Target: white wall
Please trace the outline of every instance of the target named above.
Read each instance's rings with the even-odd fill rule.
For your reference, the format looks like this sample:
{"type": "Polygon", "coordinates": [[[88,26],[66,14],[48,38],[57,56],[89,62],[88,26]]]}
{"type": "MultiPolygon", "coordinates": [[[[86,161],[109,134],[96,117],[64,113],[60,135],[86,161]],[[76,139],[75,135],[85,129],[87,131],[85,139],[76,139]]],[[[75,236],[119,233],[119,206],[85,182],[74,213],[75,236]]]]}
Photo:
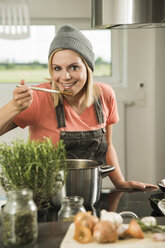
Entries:
{"type": "Polygon", "coordinates": [[[165,125],[165,109],[164,111],[165,105],[165,29],[162,30],[158,29],[156,33],[155,46],[156,47],[155,52],[155,86],[156,84],[155,91],[155,126],[156,140],[155,144],[156,162],[155,167],[156,165],[156,171],[157,179],[165,178],[165,125]]]}
{"type": "Polygon", "coordinates": [[[46,19],[61,18],[59,19],[68,18],[86,18],[90,19],[90,0],[46,0],[31,0],[29,1],[30,5],[31,17],[33,19],[37,19],[42,18],[46,19]]]}
{"type": "Polygon", "coordinates": [[[128,87],[125,89],[116,89],[117,99],[122,99],[126,101],[130,101],[134,103],[131,107],[126,108],[126,156],[126,163],[127,179],[132,180],[137,180],[156,183],[159,178],[165,177],[165,169],[164,164],[165,158],[164,145],[165,141],[164,136],[165,115],[163,111],[165,104],[165,86],[164,82],[165,76],[165,29],[136,30],[127,30],[127,51],[127,78],[128,87]],[[144,88],[140,90],[139,85],[142,81],[144,88]]]}
{"type": "Polygon", "coordinates": [[[90,17],[91,11],[90,6],[91,6],[90,2],[92,1],[88,0],[46,0],[30,0],[30,9],[31,23],[34,24],[38,24],[38,22],[45,24],[64,24],[69,23],[71,19],[72,24],[73,24],[82,28],[85,28],[90,27],[90,17]]]}
{"type": "Polygon", "coordinates": [[[153,77],[154,73],[153,67],[154,63],[154,40],[155,30],[129,30],[128,33],[128,67],[127,71],[128,75],[128,90],[134,97],[135,105],[127,109],[126,117],[127,121],[127,174],[127,178],[130,180],[138,180],[142,181],[155,183],[154,166],[155,166],[154,159],[155,161],[154,144],[154,110],[154,99],[153,95],[154,79],[153,77]],[[139,96],[141,89],[144,96],[144,105],[139,100],[139,96]],[[139,88],[140,83],[144,83],[144,89],[139,88]]]}

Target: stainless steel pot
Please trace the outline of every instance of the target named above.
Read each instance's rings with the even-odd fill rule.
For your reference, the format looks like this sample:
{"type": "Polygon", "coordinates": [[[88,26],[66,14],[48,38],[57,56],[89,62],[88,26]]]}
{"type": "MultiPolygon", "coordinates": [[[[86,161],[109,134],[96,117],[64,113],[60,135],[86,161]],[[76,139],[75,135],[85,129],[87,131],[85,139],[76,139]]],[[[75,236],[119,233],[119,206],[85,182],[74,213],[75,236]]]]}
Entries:
{"type": "Polygon", "coordinates": [[[60,207],[62,198],[66,196],[82,196],[84,199],[84,205],[87,206],[91,206],[95,204],[99,199],[102,186],[102,178],[107,176],[109,173],[115,169],[115,167],[108,165],[105,166],[101,163],[93,160],[75,159],[67,159],[68,174],[64,185],[59,193],[51,199],[51,203],[55,206],[60,207]]]}

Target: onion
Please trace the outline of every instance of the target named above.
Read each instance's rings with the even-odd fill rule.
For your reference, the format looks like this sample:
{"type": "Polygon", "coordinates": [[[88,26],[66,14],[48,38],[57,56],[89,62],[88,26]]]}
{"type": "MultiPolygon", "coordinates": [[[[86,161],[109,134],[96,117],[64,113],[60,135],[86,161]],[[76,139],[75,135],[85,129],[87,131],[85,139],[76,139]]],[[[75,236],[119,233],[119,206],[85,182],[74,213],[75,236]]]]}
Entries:
{"type": "Polygon", "coordinates": [[[118,237],[117,232],[113,224],[109,221],[99,221],[99,222],[95,224],[93,231],[93,237],[96,241],[96,242],[100,243],[104,243],[115,242],[116,241],[118,237]]]}

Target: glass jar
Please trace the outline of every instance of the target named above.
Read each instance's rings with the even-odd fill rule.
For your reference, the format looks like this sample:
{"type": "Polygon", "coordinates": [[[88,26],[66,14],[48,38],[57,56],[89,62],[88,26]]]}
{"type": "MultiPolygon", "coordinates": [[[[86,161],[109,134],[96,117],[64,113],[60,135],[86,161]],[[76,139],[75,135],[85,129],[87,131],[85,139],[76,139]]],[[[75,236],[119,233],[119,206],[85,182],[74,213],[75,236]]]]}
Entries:
{"type": "Polygon", "coordinates": [[[2,240],[5,247],[26,247],[26,245],[29,245],[35,242],[38,236],[37,210],[37,208],[33,200],[33,195],[31,191],[27,189],[23,189],[19,190],[13,190],[8,192],[7,195],[7,202],[3,208],[2,213],[2,240]]]}
{"type": "Polygon", "coordinates": [[[79,212],[86,212],[86,211],[83,205],[84,200],[83,197],[77,196],[67,196],[62,199],[62,205],[58,213],[58,220],[61,221],[72,221],[74,220],[74,216],[79,212]]]}

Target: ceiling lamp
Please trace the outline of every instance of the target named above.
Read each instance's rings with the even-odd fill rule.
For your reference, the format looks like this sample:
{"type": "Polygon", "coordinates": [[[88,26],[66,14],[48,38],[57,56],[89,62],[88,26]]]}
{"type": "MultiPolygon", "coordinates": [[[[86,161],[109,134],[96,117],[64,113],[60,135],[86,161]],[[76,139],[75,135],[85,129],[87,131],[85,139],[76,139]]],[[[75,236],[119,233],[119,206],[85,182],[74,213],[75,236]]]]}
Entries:
{"type": "Polygon", "coordinates": [[[21,39],[26,38],[30,36],[30,25],[29,6],[29,0],[0,0],[0,38],[9,39],[21,39]]]}

